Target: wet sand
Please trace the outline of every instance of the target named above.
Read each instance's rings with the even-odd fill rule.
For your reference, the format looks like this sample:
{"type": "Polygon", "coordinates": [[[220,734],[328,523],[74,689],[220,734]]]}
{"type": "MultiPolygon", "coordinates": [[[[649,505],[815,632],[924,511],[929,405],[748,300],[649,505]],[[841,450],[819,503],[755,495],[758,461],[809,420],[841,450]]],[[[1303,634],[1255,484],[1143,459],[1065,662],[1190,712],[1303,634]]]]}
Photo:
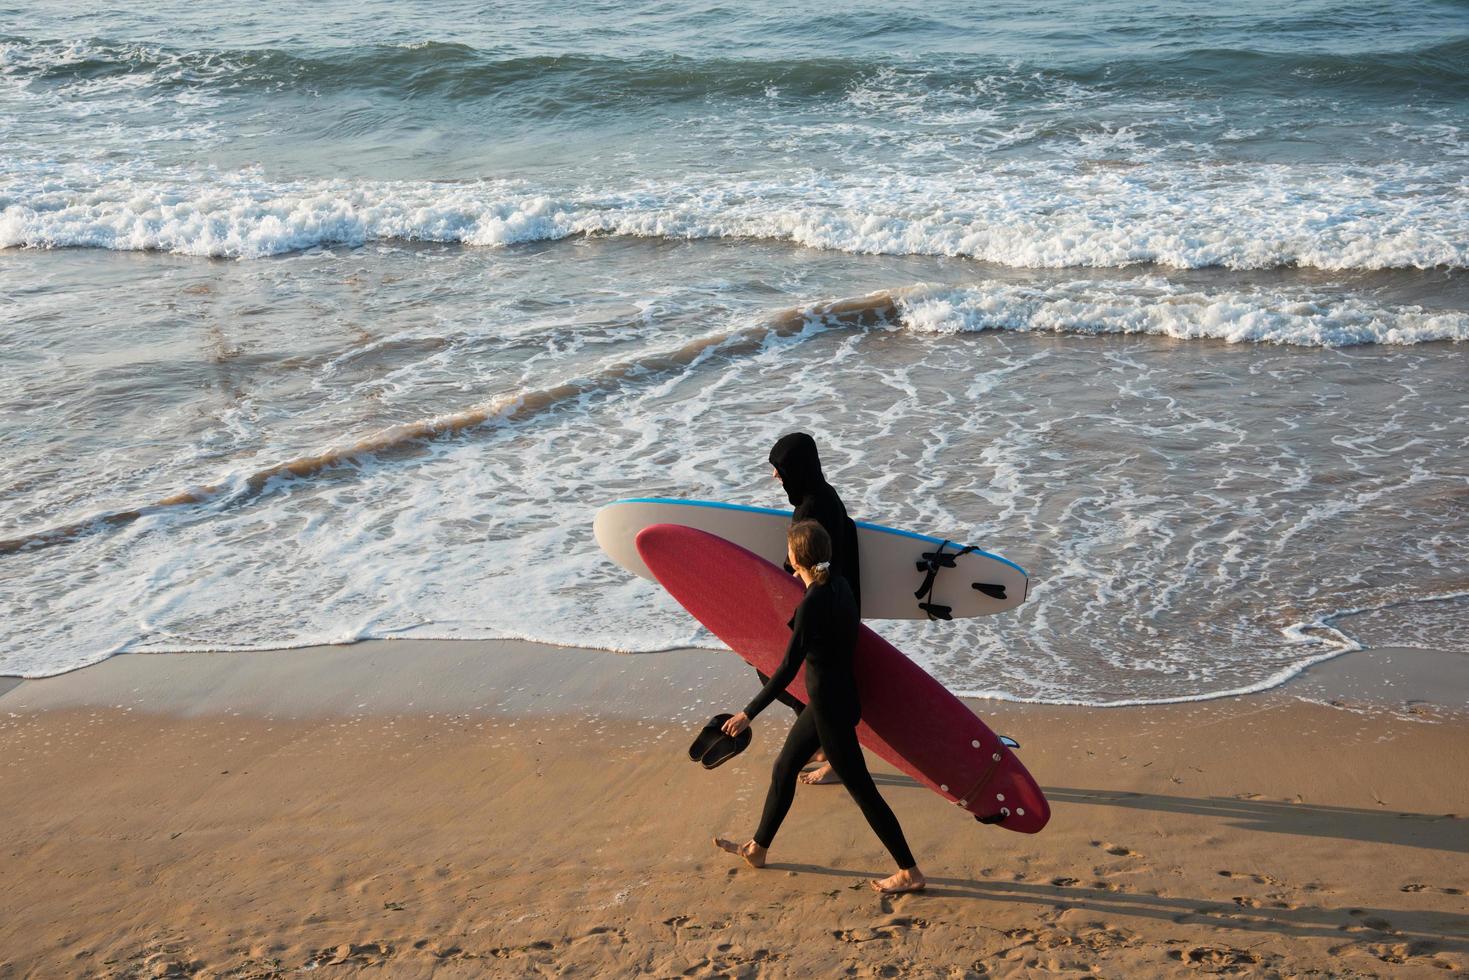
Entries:
{"type": "Polygon", "coordinates": [[[1469,718],[1462,696],[1464,656],[1383,650],[1333,661],[1277,693],[1200,703],[1110,710],[975,702],[993,727],[1012,736],[1054,805],[1052,824],[1036,837],[983,827],[880,763],[873,767],[931,881],[928,893],[886,900],[871,893],[865,880],[889,872],[887,858],[840,787],[803,787],[763,872],[735,865],[710,845],[710,835],[749,833],[789,715],[776,707],[760,718],[751,751],[713,773],[691,765],[682,754],[696,721],[745,699],[753,681],[732,655],[697,651],[632,657],[513,644],[408,642],[250,654],[123,656],[69,675],[0,688],[0,976],[273,976],[320,968],[323,976],[629,975],[750,976],[865,975],[957,977],[1091,971],[1106,976],[1174,975],[1180,972],[1355,976],[1444,975],[1469,966],[1469,718]]]}

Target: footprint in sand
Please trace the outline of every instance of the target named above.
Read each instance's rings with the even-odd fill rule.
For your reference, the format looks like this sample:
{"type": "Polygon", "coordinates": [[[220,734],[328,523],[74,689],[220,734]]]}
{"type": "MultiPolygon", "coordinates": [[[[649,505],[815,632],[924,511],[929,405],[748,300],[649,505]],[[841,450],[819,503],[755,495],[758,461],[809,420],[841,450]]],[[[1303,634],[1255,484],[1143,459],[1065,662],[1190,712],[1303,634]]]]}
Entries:
{"type": "Polygon", "coordinates": [[[892,940],[902,938],[903,934],[914,929],[921,930],[927,928],[929,924],[926,919],[895,916],[874,927],[832,931],[833,937],[843,942],[856,944],[882,940],[892,940]]]}
{"type": "Polygon", "coordinates": [[[1090,845],[1103,849],[1105,853],[1115,856],[1124,857],[1142,857],[1143,855],[1123,845],[1108,842],[1092,841],[1090,845]]]}
{"type": "Polygon", "coordinates": [[[1069,887],[1079,883],[1079,879],[1072,877],[1063,876],[1051,879],[1051,884],[1060,887],[1069,887]]]}
{"type": "MultiPolygon", "coordinates": [[[[1094,954],[1132,945],[1136,937],[1134,933],[1110,928],[1099,922],[1091,922],[1075,931],[1045,928],[1038,931],[1022,928],[1006,930],[1001,934],[1016,944],[1000,953],[1003,958],[1011,961],[1021,959],[1035,952],[1067,954],[1084,950],[1094,954]]],[[[1090,968],[1077,961],[1061,972],[1087,972],[1090,968]]],[[[1045,967],[1052,972],[1057,972],[1057,968],[1045,967]]],[[[1055,960],[1038,962],[1060,962],[1055,960]]]]}
{"type": "Polygon", "coordinates": [[[1111,928],[1099,923],[1093,923],[1090,927],[1078,935],[1079,941],[1091,951],[1099,952],[1131,945],[1137,935],[1129,931],[1111,928]]]}
{"type": "Polygon", "coordinates": [[[1234,872],[1227,870],[1220,870],[1216,873],[1222,877],[1233,879],[1242,879],[1250,881],[1257,884],[1264,884],[1279,885],[1283,883],[1268,875],[1263,874],[1234,872]]]}
{"type": "Polygon", "coordinates": [[[897,931],[905,931],[909,929],[916,929],[920,930],[928,928],[929,924],[928,920],[916,917],[896,916],[879,925],[879,928],[890,928],[897,931]]]}
{"type": "Polygon", "coordinates": [[[627,941],[625,930],[604,925],[599,925],[591,928],[581,936],[572,941],[574,945],[626,945],[627,941]]]}
{"type": "Polygon", "coordinates": [[[496,947],[487,951],[486,955],[499,959],[505,959],[522,956],[533,956],[534,954],[547,952],[555,949],[555,943],[543,940],[516,947],[496,947]]]}
{"type": "MultiPolygon", "coordinates": [[[[1403,892],[1414,893],[1429,890],[1431,886],[1416,882],[1406,884],[1399,889],[1403,892]]],[[[1432,889],[1447,895],[1456,896],[1461,896],[1465,894],[1463,889],[1451,887],[1443,887],[1432,889]]]]}
{"type": "Polygon", "coordinates": [[[1254,965],[1260,963],[1260,957],[1250,951],[1224,947],[1209,947],[1202,946],[1184,950],[1173,950],[1168,953],[1169,958],[1181,961],[1186,964],[1196,966],[1226,967],[1254,965]]]}
{"type": "Polygon", "coordinates": [[[742,976],[751,975],[758,972],[763,964],[771,964],[785,958],[785,954],[763,948],[747,951],[738,945],[723,944],[716,951],[718,955],[708,958],[698,967],[692,967],[683,971],[685,975],[714,976],[742,976]]]}
{"type": "Polygon", "coordinates": [[[323,965],[337,966],[346,964],[375,965],[383,964],[393,953],[393,946],[384,942],[355,943],[343,942],[318,950],[304,966],[310,969],[323,965]]]}
{"type": "Polygon", "coordinates": [[[1425,966],[1445,970],[1458,970],[1459,964],[1449,959],[1432,943],[1424,941],[1407,943],[1377,944],[1367,947],[1373,955],[1384,962],[1395,965],[1404,965],[1425,966]]]}
{"type": "Polygon", "coordinates": [[[168,953],[155,953],[144,960],[145,975],[153,977],[162,978],[182,978],[195,976],[203,967],[203,962],[196,962],[168,953]]]}

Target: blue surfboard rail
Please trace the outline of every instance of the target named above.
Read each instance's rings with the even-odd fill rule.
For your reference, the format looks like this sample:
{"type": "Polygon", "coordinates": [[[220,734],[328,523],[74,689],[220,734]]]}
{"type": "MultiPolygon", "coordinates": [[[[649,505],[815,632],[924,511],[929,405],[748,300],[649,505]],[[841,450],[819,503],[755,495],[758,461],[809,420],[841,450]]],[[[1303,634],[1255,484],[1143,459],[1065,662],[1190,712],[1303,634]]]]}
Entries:
{"type": "MultiPolygon", "coordinates": [[[[627,503],[644,503],[700,507],[789,517],[793,514],[792,510],[733,504],[721,502],[668,498],[639,497],[615,501],[613,505],[627,503]]],[[[863,529],[921,541],[938,546],[946,543],[955,547],[964,547],[960,543],[900,529],[893,528],[861,520],[855,520],[857,527],[863,529]]],[[[1002,563],[1012,568],[1028,579],[1028,573],[1020,566],[1001,556],[975,548],[972,552],[1002,563]]]]}

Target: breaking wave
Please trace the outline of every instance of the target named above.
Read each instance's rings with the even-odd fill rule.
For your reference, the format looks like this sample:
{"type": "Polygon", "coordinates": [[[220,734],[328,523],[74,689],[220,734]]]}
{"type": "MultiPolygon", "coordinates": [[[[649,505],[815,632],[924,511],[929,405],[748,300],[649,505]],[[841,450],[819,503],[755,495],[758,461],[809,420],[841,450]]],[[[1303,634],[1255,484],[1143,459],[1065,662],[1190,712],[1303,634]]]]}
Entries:
{"type": "Polygon", "coordinates": [[[80,173],[0,176],[0,247],[84,247],[248,259],[331,245],[403,240],[504,246],[587,234],[702,239],[772,239],[812,248],[867,254],[951,256],[1027,268],[1110,267],[1149,264],[1178,268],[1256,269],[1294,266],[1338,270],[1469,266],[1469,198],[1458,185],[1410,164],[1383,164],[1372,168],[1155,164],[1123,167],[1056,164],[1045,167],[983,169],[934,176],[806,171],[770,178],[703,177],[696,180],[640,180],[601,189],[544,187],[509,179],[456,182],[336,180],[279,182],[252,171],[150,177],[86,166],[80,173]]]}

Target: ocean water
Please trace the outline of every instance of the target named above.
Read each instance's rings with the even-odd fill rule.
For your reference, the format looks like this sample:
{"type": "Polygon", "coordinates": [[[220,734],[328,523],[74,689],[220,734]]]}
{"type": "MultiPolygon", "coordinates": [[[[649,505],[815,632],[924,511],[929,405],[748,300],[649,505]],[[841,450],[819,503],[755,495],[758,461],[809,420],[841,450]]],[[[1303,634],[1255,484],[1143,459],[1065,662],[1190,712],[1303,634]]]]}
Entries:
{"type": "Polygon", "coordinates": [[[0,673],[42,677],[126,651],[231,650],[386,637],[518,637],[637,653],[716,643],[656,588],[609,565],[591,541],[591,515],[605,501],[652,493],[779,505],[764,457],[772,440],[795,427],[812,431],[854,516],[978,543],[1028,568],[1032,596],[1016,613],[959,623],[874,625],[957,692],[1030,700],[1111,704],[1207,697],[1276,685],[1312,661],[1369,645],[1469,650],[1469,16],[1464,3],[1207,3],[847,4],[812,12],[761,2],[701,9],[663,3],[156,3],[140,7],[0,1],[0,612],[0,673]]]}

